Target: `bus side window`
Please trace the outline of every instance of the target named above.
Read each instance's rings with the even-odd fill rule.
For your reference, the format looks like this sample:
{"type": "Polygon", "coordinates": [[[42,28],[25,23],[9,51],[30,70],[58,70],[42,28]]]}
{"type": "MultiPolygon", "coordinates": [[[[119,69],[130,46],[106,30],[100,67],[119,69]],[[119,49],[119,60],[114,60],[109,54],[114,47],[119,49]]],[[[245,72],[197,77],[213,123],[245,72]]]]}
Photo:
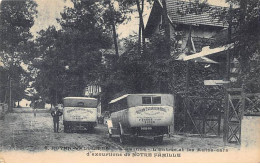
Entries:
{"type": "Polygon", "coordinates": [[[161,104],[161,97],[159,96],[157,97],[142,97],[142,104],[161,104]]]}
{"type": "Polygon", "coordinates": [[[151,97],[142,97],[142,104],[151,104],[152,100],[151,102],[151,97]]]}
{"type": "Polygon", "coordinates": [[[161,97],[152,97],[152,103],[155,104],[161,104],[161,97]]]}

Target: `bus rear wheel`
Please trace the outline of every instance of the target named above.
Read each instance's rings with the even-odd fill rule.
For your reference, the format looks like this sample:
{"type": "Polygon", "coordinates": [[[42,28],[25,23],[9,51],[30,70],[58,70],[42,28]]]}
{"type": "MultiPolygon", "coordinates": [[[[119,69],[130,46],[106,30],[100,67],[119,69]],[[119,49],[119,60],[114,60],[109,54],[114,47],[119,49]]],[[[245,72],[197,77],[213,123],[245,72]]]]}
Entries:
{"type": "Polygon", "coordinates": [[[87,126],[87,131],[89,132],[93,132],[94,130],[94,126],[92,124],[91,126],[87,126]]]}
{"type": "Polygon", "coordinates": [[[154,137],[155,144],[156,143],[161,144],[163,141],[163,136],[156,136],[158,137],[154,137]]]}

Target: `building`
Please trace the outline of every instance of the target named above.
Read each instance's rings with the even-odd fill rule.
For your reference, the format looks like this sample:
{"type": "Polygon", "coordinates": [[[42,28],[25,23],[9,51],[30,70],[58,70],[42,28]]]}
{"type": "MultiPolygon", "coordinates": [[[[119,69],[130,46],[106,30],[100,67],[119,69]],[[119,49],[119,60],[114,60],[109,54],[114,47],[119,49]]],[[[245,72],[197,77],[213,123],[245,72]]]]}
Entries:
{"type": "MultiPolygon", "coordinates": [[[[176,37],[180,38],[179,45],[180,49],[182,50],[182,54],[177,55],[173,55],[178,60],[183,60],[184,57],[187,56],[188,49],[191,49],[192,53],[201,52],[203,47],[208,46],[215,42],[215,36],[219,33],[228,28],[228,24],[223,21],[219,21],[219,18],[214,17],[214,12],[218,10],[227,9],[218,6],[214,6],[210,5],[204,7],[200,7],[198,3],[193,3],[188,1],[176,0],[166,0],[168,18],[170,25],[170,35],[172,38],[176,37]]],[[[145,37],[149,39],[153,34],[160,33],[164,33],[163,25],[162,24],[163,18],[162,16],[163,6],[160,0],[156,0],[153,5],[147,24],[145,30],[145,37]]],[[[200,62],[213,63],[218,63],[224,60],[215,59],[213,60],[205,57],[195,59],[200,62]]],[[[221,58],[223,59],[223,55],[221,58]]]]}

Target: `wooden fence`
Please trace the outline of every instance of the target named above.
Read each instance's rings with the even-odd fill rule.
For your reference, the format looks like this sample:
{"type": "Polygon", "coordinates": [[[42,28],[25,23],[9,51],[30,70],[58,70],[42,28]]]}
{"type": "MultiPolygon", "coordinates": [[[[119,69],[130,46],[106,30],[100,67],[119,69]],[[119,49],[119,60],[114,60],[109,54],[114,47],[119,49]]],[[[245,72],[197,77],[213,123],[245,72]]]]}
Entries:
{"type": "Polygon", "coordinates": [[[178,102],[179,106],[177,106],[178,111],[177,109],[175,116],[175,131],[180,134],[181,133],[196,134],[202,137],[213,136],[220,136],[221,126],[221,112],[223,112],[223,108],[222,99],[214,98],[210,98],[194,96],[186,96],[188,97],[182,99],[180,98],[177,99],[177,104],[178,102]]]}
{"type": "Polygon", "coordinates": [[[260,116],[260,93],[249,93],[251,94],[246,94],[245,97],[245,108],[244,115],[251,116],[260,116]]]}

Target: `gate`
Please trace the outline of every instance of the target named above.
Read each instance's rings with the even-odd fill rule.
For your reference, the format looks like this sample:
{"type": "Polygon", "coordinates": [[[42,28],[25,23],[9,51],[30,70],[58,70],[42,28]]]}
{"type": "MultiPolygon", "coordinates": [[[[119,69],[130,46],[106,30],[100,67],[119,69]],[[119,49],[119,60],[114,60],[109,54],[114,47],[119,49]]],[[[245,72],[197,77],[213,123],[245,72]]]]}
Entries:
{"type": "Polygon", "coordinates": [[[177,98],[177,105],[178,103],[177,110],[175,116],[175,121],[176,131],[180,133],[185,133],[196,134],[202,137],[211,136],[220,136],[221,128],[221,115],[223,111],[223,108],[222,99],[214,98],[210,98],[194,96],[187,96],[189,97],[181,98],[177,98]]]}
{"type": "Polygon", "coordinates": [[[242,88],[231,88],[226,90],[226,102],[225,106],[224,125],[224,135],[223,137],[225,145],[227,143],[234,143],[241,144],[241,125],[245,107],[245,95],[242,88]]]}

